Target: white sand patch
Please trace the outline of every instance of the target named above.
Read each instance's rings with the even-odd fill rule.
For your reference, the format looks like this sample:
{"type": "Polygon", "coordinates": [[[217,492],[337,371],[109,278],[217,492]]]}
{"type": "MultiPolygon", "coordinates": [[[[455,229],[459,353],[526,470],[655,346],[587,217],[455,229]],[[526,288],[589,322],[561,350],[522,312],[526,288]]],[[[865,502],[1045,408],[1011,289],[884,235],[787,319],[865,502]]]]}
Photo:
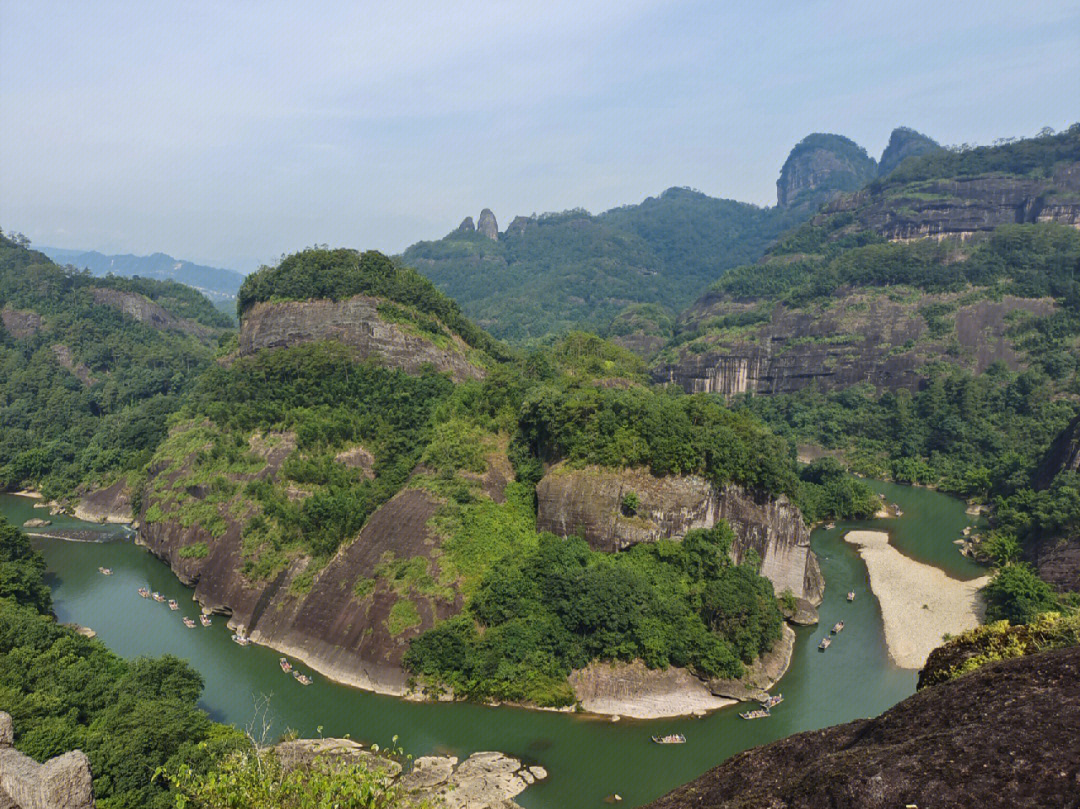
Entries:
{"type": "Polygon", "coordinates": [[[890,656],[900,668],[919,669],[924,665],[930,652],[941,644],[946,633],[955,635],[978,626],[983,614],[983,604],[978,592],[989,580],[989,576],[967,581],[952,578],[936,567],[910,559],[889,544],[887,533],[876,531],[850,531],[843,539],[857,547],[868,568],[871,589],[881,604],[886,642],[890,656]]]}

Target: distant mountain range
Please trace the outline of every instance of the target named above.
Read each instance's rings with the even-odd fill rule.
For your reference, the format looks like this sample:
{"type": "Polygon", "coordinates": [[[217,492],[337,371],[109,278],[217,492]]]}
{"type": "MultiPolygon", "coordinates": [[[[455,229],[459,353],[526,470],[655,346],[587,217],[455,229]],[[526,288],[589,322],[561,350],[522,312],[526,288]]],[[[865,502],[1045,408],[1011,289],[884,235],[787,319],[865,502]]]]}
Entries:
{"type": "Polygon", "coordinates": [[[108,255],[98,252],[35,245],[35,248],[59,264],[89,269],[96,277],[111,274],[129,277],[136,276],[159,280],[173,280],[192,287],[203,293],[220,308],[231,307],[245,275],[232,270],[201,265],[158,252],[145,257],[128,254],[108,255]]]}
{"type": "Polygon", "coordinates": [[[803,223],[840,194],[857,191],[896,169],[905,160],[942,149],[933,139],[904,127],[895,130],[879,163],[850,139],[834,134],[815,133],[798,142],[783,165],[777,185],[777,206],[765,207],[714,197],[686,188],[670,188],[658,196],[595,215],[582,209],[514,218],[501,233],[493,211],[484,208],[477,221],[467,216],[460,226],[441,240],[417,242],[404,252],[403,261],[426,275],[494,336],[518,343],[578,328],[622,335],[631,321],[636,330],[643,317],[662,321],[670,318],[731,268],[756,262],[783,233],[803,223]]]}

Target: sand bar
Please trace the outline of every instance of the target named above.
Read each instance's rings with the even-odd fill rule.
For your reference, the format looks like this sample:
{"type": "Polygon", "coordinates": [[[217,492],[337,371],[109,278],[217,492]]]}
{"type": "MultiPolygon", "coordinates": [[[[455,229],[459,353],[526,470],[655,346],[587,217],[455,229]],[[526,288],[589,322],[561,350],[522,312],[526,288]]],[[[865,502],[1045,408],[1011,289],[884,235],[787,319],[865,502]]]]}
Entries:
{"type": "Polygon", "coordinates": [[[931,650],[940,645],[946,633],[955,635],[979,625],[983,612],[982,599],[977,593],[989,580],[989,576],[967,581],[955,580],[938,568],[909,558],[889,544],[887,533],[878,531],[851,531],[843,539],[857,547],[867,566],[871,588],[881,605],[887,646],[891,658],[900,668],[919,669],[924,665],[931,650]]]}

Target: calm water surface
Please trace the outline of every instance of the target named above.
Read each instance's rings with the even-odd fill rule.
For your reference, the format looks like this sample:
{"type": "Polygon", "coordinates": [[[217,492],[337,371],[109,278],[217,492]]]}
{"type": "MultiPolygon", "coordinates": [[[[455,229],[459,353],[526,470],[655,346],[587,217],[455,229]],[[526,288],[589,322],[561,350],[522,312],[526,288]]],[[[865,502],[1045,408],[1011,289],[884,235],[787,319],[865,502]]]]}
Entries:
{"type": "MultiPolygon", "coordinates": [[[[303,688],[279,670],[276,651],[258,646],[242,648],[232,643],[223,617],[215,616],[212,628],[186,629],[182,616],[198,617],[198,605],[165,565],[133,542],[123,528],[94,526],[58,516],[47,530],[96,528],[101,542],[76,542],[53,538],[35,538],[34,544],[46,557],[58,618],[92,627],[107,646],[124,657],[172,653],[190,660],[207,682],[201,705],[217,720],[244,726],[253,719],[255,699],[269,694],[275,733],[290,728],[306,735],[345,736],[386,745],[394,734],[411,754],[449,753],[463,757],[478,750],[498,750],[544,766],[550,776],[517,798],[528,809],[571,809],[602,806],[605,797],[618,792],[628,807],[640,805],[689,780],[741,750],[795,733],[877,714],[914,692],[916,672],[896,668],[887,658],[878,603],[866,586],[866,569],[854,550],[842,541],[843,532],[860,526],[889,531],[900,550],[964,579],[980,574],[980,569],[961,556],[952,542],[973,519],[964,514],[962,502],[933,491],[882,483],[872,484],[905,511],[899,519],[846,523],[811,535],[827,584],[819,628],[798,628],[793,664],[777,688],[786,698],[769,719],[748,722],[738,718],[736,706],[700,719],[613,722],[578,715],[462,704],[417,704],[337,685],[316,676],[314,685],[303,688]],[[137,596],[142,584],[180,601],[179,612],[137,596]],[[825,630],[841,618],[847,627],[825,654],[814,648],[825,630]],[[649,742],[651,734],[684,732],[688,744],[660,747],[649,742]],[[98,566],[114,568],[113,577],[99,575],[98,566]],[[847,590],[858,593],[855,603],[845,602],[847,590]]],[[[0,511],[15,524],[45,513],[26,498],[0,494],[0,511]]]]}

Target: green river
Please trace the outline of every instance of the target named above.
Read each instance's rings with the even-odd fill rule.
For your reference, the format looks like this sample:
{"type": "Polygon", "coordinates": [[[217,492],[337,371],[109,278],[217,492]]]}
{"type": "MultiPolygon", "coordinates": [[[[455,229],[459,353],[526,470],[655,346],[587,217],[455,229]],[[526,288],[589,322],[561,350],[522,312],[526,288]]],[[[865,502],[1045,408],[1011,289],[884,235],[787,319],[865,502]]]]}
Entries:
{"type": "MultiPolygon", "coordinates": [[[[621,794],[624,806],[638,806],[691,779],[739,751],[799,732],[878,714],[914,692],[916,672],[896,668],[887,657],[878,603],[867,587],[865,565],[841,535],[857,527],[889,530],[896,547],[910,556],[939,566],[955,577],[971,578],[986,572],[960,555],[953,542],[974,519],[964,514],[964,503],[931,490],[870,482],[905,512],[897,519],[841,523],[831,530],[820,528],[811,536],[827,584],[818,627],[798,628],[792,666],[775,690],[786,698],[769,719],[748,722],[738,718],[735,706],[699,719],[612,722],[589,716],[457,703],[421,705],[331,683],[317,676],[314,685],[304,688],[279,670],[276,651],[258,646],[242,648],[231,642],[224,618],[216,615],[211,628],[186,629],[180,617],[198,615],[198,605],[166,565],[132,542],[129,530],[118,526],[93,526],[58,515],[47,530],[85,529],[102,541],[73,541],[43,537],[33,540],[46,559],[59,620],[92,627],[107,646],[124,657],[172,653],[190,660],[207,682],[201,705],[217,720],[243,726],[253,720],[255,699],[269,694],[275,734],[289,727],[304,735],[345,736],[386,745],[395,734],[406,751],[414,755],[437,753],[465,756],[478,750],[498,750],[546,767],[549,778],[529,788],[516,800],[530,809],[572,809],[602,806],[606,796],[621,794]],[[823,632],[840,618],[847,626],[826,654],[814,649],[823,632]],[[137,595],[143,584],[181,602],[180,612],[137,595]],[[685,733],[686,745],[661,746],[650,743],[651,734],[685,733]],[[99,575],[98,566],[114,568],[113,577],[99,575]],[[847,590],[858,593],[854,603],[845,602],[847,590]]],[[[22,496],[0,495],[0,512],[16,525],[47,513],[22,496]]]]}

